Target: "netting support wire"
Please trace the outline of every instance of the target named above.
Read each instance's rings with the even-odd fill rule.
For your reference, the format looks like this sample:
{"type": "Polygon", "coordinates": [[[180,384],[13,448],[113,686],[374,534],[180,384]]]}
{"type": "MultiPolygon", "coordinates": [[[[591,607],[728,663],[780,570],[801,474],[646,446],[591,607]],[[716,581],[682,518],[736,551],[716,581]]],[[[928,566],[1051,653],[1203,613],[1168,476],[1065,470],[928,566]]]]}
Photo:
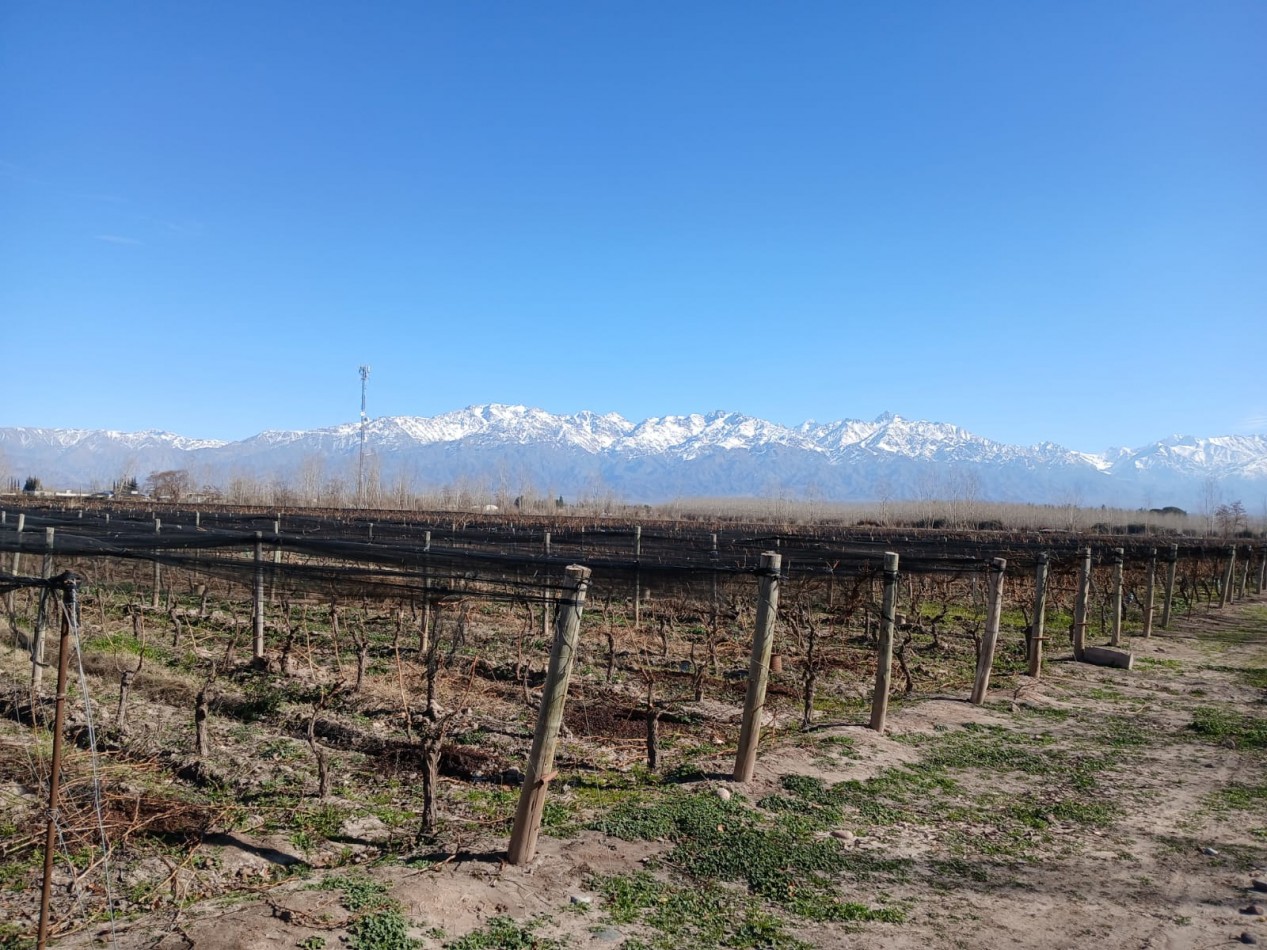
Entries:
{"type": "Polygon", "coordinates": [[[61,625],[49,797],[37,950],[45,950],[48,938],[53,865],[56,848],[57,822],[60,790],[60,774],[70,652],[71,618],[78,615],[77,595],[79,578],[69,571],[48,580],[49,586],[63,592],[64,608],[61,625]]]}

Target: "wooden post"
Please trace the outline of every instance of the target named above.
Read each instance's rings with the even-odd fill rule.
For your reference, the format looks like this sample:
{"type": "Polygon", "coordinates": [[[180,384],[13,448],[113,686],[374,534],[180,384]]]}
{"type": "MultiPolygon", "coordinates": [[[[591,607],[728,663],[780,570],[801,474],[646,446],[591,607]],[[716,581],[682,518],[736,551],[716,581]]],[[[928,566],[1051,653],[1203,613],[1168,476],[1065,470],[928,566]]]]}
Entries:
{"type": "Polygon", "coordinates": [[[716,636],[719,610],[719,597],[717,568],[719,559],[718,538],[717,533],[712,533],[711,540],[710,562],[712,569],[711,583],[712,587],[712,604],[710,628],[713,636],[716,636]]]}
{"type": "MultiPolygon", "coordinates": [[[[158,549],[156,544],[153,565],[153,586],[151,602],[151,607],[158,608],[160,605],[161,581],[161,567],[158,557],[158,549]]],[[[160,534],[162,525],[161,521],[157,516],[154,520],[154,528],[156,536],[160,534]]]]}
{"type": "MultiPolygon", "coordinates": [[[[11,573],[15,576],[19,574],[20,566],[20,556],[21,534],[25,525],[25,517],[24,513],[18,513],[15,536],[15,549],[12,556],[12,562],[11,573]]],[[[5,594],[5,603],[6,613],[12,618],[14,611],[14,591],[10,591],[5,594]]],[[[13,632],[16,646],[18,633],[16,625],[14,623],[13,632]]]]}
{"type": "Polygon", "coordinates": [[[25,513],[19,513],[17,523],[15,535],[15,548],[12,559],[12,574],[16,575],[20,574],[20,549],[22,538],[21,536],[25,527],[25,513]]]}
{"type": "Polygon", "coordinates": [[[750,661],[748,685],[733,779],[739,782],[748,782],[753,778],[769,673],[769,667],[778,602],[779,588],[778,580],[781,567],[781,554],[767,550],[760,557],[758,603],[756,625],[750,661]]]}
{"type": "Polygon", "coordinates": [[[1167,570],[1160,627],[1164,630],[1168,628],[1171,616],[1178,561],[1178,544],[1170,544],[1167,556],[1167,570]]]}
{"type": "Polygon", "coordinates": [[[1035,599],[1029,647],[1028,664],[1028,675],[1036,679],[1041,677],[1043,657],[1045,622],[1046,587],[1049,568],[1049,556],[1047,552],[1041,552],[1038,557],[1035,578],[1035,599]]]}
{"type": "MultiPolygon", "coordinates": [[[[50,591],[42,589],[31,648],[32,673],[31,686],[37,696],[41,688],[45,655],[45,644],[48,615],[52,610],[50,602],[52,596],[50,591]]],[[[42,577],[47,579],[52,577],[55,529],[48,526],[45,530],[45,550],[42,567],[42,577]]]]}
{"type": "Polygon", "coordinates": [[[1113,615],[1111,619],[1111,637],[1110,644],[1115,647],[1120,645],[1121,639],[1123,616],[1124,571],[1124,549],[1120,547],[1114,549],[1113,600],[1113,615]]]}
{"type": "Polygon", "coordinates": [[[1082,661],[1084,656],[1092,567],[1092,557],[1091,548],[1083,548],[1077,583],[1072,643],[1075,660],[1082,661]]]}
{"type": "Polygon", "coordinates": [[[1233,544],[1228,551],[1228,560],[1221,586],[1219,602],[1218,607],[1223,608],[1232,600],[1231,596],[1236,558],[1236,548],[1233,544]]]}
{"type": "Polygon", "coordinates": [[[551,555],[551,533],[547,530],[544,534],[543,545],[545,557],[549,558],[551,555]]]}
{"type": "Polygon", "coordinates": [[[269,576],[268,591],[268,603],[274,603],[276,598],[276,592],[282,556],[282,550],[280,538],[280,520],[274,520],[273,525],[274,540],[273,563],[269,576]]]}
{"type": "Polygon", "coordinates": [[[884,733],[891,682],[899,556],[896,552],[886,552],[884,556],[883,579],[883,594],[878,645],[876,678],[869,727],[880,733],[884,733]]]}
{"type": "Polygon", "coordinates": [[[1145,601],[1143,612],[1143,634],[1145,638],[1151,637],[1155,604],[1155,588],[1157,557],[1157,548],[1151,548],[1149,554],[1145,601]]]}
{"type": "Polygon", "coordinates": [[[1267,584],[1267,548],[1259,547],[1259,568],[1256,583],[1256,594],[1262,594],[1266,582],[1267,584]]]}
{"type": "Polygon", "coordinates": [[[1252,558],[1252,549],[1247,549],[1246,555],[1242,567],[1241,578],[1238,585],[1237,596],[1238,601],[1245,598],[1247,591],[1250,562],[1252,558]]]}
{"type": "MultiPolygon", "coordinates": [[[[640,624],[641,596],[640,571],[636,568],[635,573],[634,608],[634,626],[636,630],[640,624]]],[[[641,526],[637,524],[634,528],[634,555],[636,564],[640,557],[641,537],[641,526]]]]}
{"type": "Polygon", "coordinates": [[[988,694],[988,685],[1000,627],[1003,593],[1003,584],[1006,558],[995,558],[990,562],[987,592],[988,601],[986,622],[971,700],[973,704],[982,705],[988,694]]]}
{"type": "Polygon", "coordinates": [[[49,803],[46,832],[43,877],[37,947],[42,950],[46,947],[49,933],[53,865],[56,851],[61,764],[70,652],[71,622],[78,616],[77,589],[77,578],[67,573],[65,578],[58,665],[52,753],[50,768],[49,803]]]}
{"type": "Polygon", "coordinates": [[[265,655],[264,610],[264,581],[262,532],[256,531],[255,535],[254,550],[254,588],[253,611],[253,657],[258,660],[263,659],[265,655]]]}
{"type": "Polygon", "coordinates": [[[591,570],[583,566],[573,565],[566,568],[550,660],[530,754],[508,848],[507,860],[512,866],[529,862],[534,856],[549,782],[554,778],[553,765],[559,730],[562,722],[569,679],[579,638],[580,624],[591,570]]]}
{"type": "MultiPolygon", "coordinates": [[[[431,604],[430,591],[431,583],[429,558],[425,558],[423,572],[423,588],[424,592],[423,613],[419,653],[424,654],[428,648],[430,634],[431,612],[431,604]]],[[[431,544],[431,531],[427,529],[424,533],[424,542],[423,551],[424,555],[430,554],[431,544]]]]}
{"type": "Polygon", "coordinates": [[[198,529],[200,528],[200,511],[195,511],[195,528],[198,529]]]}

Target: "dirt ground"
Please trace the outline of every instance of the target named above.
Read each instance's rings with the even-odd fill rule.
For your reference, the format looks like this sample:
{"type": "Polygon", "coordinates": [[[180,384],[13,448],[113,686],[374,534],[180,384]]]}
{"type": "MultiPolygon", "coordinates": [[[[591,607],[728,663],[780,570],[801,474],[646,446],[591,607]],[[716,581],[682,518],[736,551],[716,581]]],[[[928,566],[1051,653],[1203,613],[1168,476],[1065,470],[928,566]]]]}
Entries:
{"type": "MultiPolygon", "coordinates": [[[[855,869],[833,878],[837,899],[894,911],[890,920],[823,920],[763,904],[782,924],[784,937],[725,936],[723,945],[843,948],[1110,947],[1182,950],[1267,941],[1267,894],[1254,891],[1253,880],[1267,880],[1267,693],[1267,599],[1251,600],[1184,620],[1150,639],[1133,638],[1134,669],[1127,671],[1077,664],[1057,646],[1040,682],[1018,677],[1019,687],[993,691],[983,708],[948,695],[898,702],[882,737],[854,722],[819,722],[813,730],[775,729],[762,752],[754,782],[743,788],[726,780],[733,750],[698,761],[701,771],[661,790],[666,804],[700,795],[746,803],[770,802],[793,787],[787,776],[813,776],[824,789],[842,789],[815,835],[858,858],[855,869]],[[907,776],[924,776],[931,784],[901,790],[907,776]],[[868,808],[871,793],[885,810],[868,808]]],[[[360,843],[338,867],[324,867],[282,834],[232,832],[210,836],[197,848],[198,860],[169,861],[172,893],[207,868],[238,883],[227,898],[181,901],[110,924],[98,922],[57,940],[56,946],[142,948],[388,947],[355,928],[360,915],[339,882],[353,877],[382,885],[420,948],[719,946],[644,912],[619,914],[600,882],[644,874],[689,889],[695,886],[672,856],[673,840],[612,836],[584,822],[541,838],[538,856],[524,868],[504,864],[505,835],[469,835],[448,850],[375,860],[383,828],[369,819],[343,836],[360,843]],[[514,920],[513,937],[497,938],[492,922],[514,920]]],[[[723,880],[721,889],[746,899],[742,884],[723,880]]]]}

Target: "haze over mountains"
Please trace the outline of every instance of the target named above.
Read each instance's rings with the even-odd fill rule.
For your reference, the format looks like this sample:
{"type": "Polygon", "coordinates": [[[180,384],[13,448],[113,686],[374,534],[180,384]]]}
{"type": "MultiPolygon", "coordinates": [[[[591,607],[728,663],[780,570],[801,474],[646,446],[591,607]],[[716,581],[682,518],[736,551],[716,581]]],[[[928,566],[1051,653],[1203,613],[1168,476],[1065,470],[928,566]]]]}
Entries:
{"type": "MultiPolygon", "coordinates": [[[[1222,499],[1239,499],[1254,511],[1267,495],[1267,436],[1171,437],[1136,448],[1089,455],[1047,442],[1025,447],[990,441],[951,424],[909,420],[887,413],[872,421],[846,420],[788,427],[736,413],[720,412],[653,418],[634,423],[613,413],[557,415],[521,406],[475,406],[429,418],[402,416],[371,419],[366,430],[367,458],[379,484],[425,491],[453,485],[512,495],[530,490],[575,500],[610,495],[630,502],[658,502],[687,497],[771,497],[852,500],[947,498],[1132,507],[1199,507],[1213,478],[1222,499]]],[[[234,477],[286,483],[303,493],[336,479],[355,484],[360,438],[358,422],[308,431],[267,431],[237,442],[203,440],[155,431],[128,433],[100,430],[0,428],[0,476],[37,476],[50,488],[98,489],[130,474],[142,481],[151,471],[187,469],[194,483],[226,486],[234,477]]]]}

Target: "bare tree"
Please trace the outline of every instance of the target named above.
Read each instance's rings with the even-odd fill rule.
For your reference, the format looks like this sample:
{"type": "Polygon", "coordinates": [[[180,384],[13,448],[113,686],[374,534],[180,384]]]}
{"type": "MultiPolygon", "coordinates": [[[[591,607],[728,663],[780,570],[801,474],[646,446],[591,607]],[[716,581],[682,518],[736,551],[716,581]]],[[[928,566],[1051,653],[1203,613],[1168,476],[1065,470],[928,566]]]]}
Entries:
{"type": "Polygon", "coordinates": [[[192,483],[191,475],[186,469],[153,472],[147,477],[146,482],[147,491],[155,500],[171,503],[178,503],[189,493],[192,483]]]}

